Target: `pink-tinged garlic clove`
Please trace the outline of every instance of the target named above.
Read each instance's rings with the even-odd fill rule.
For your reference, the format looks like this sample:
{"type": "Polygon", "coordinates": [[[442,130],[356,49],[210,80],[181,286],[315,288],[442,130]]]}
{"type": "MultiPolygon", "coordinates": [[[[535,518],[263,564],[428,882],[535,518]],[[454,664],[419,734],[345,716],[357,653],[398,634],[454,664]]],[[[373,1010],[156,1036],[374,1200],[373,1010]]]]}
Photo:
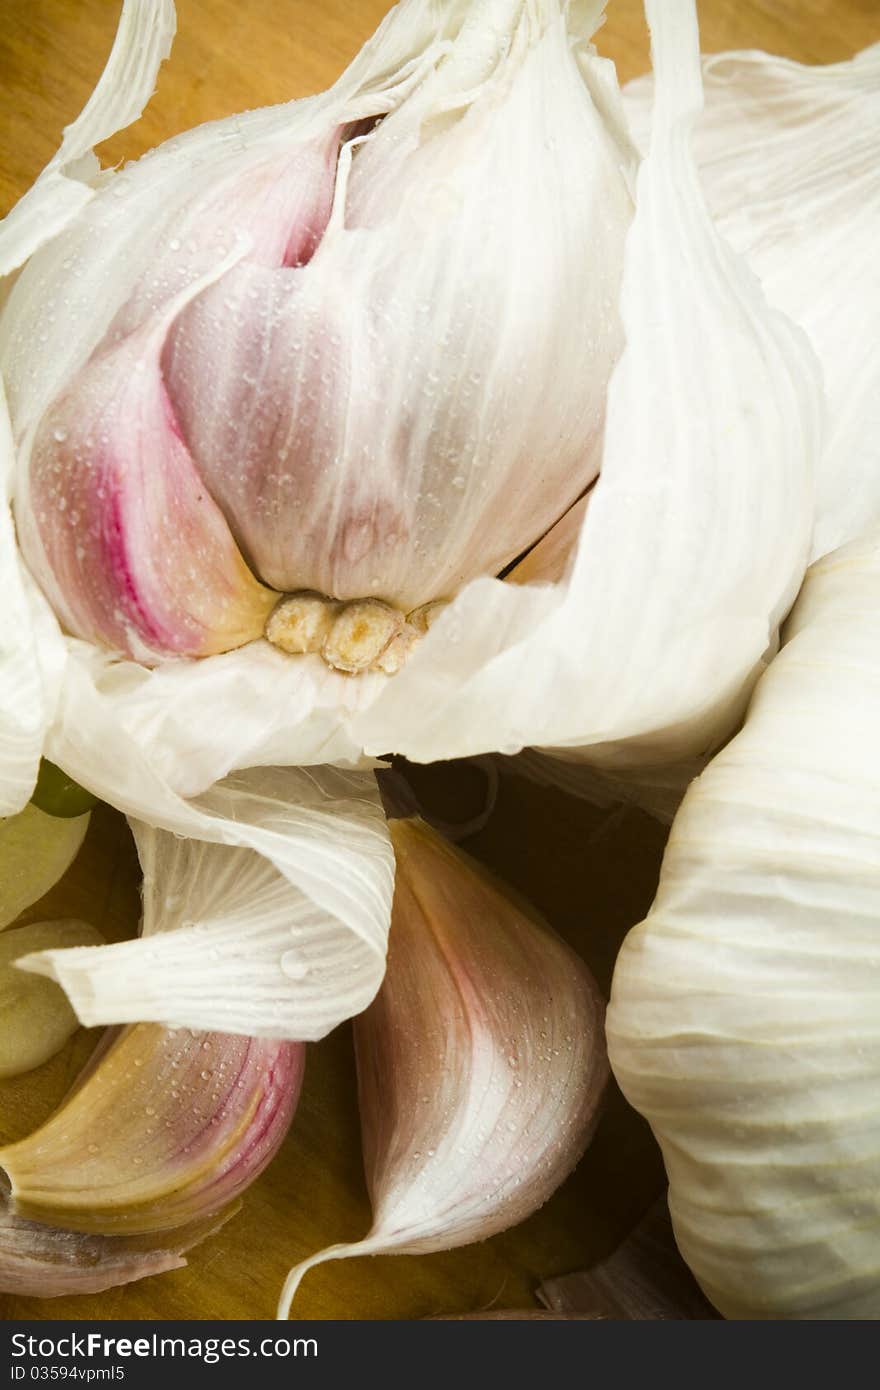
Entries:
{"type": "Polygon", "coordinates": [[[215,1214],[235,1198],[265,1167],[284,1138],[296,1107],[303,1074],[305,1045],[140,1024],[125,1028],[89,1066],[57,1112],[33,1134],[0,1150],[0,1164],[10,1185],[10,1208],[15,1215],[82,1232],[108,1235],[163,1231],[215,1214]]]}
{"type": "Polygon", "coordinates": [[[192,1222],[174,1231],[151,1236],[99,1236],[82,1234],[25,1220],[5,1210],[0,1212],[0,1291],[26,1297],[52,1298],[65,1295],[96,1293],[184,1266],[183,1253],[213,1234],[236,1212],[234,1207],[212,1219],[192,1222]]]}
{"type": "Polygon", "coordinates": [[[391,821],[397,869],[387,974],[378,996],[354,1024],[365,1168],[375,1221],[369,1235],[358,1243],[333,1246],[298,1265],[288,1276],[278,1313],[286,1317],[300,1279],[310,1266],[349,1255],[438,1251],[480,1240],[521,1220],[539,1208],[575,1166],[595,1128],[608,1071],[603,1032],[604,1005],[586,966],[542,921],[481,868],[419,820],[391,821]]]}
{"type": "Polygon", "coordinates": [[[51,979],[15,969],[15,962],[27,953],[49,949],[103,945],[104,941],[99,931],[88,923],[71,920],[35,922],[0,935],[0,1078],[16,1076],[37,1067],[56,1053],[79,1026],[76,1016],[62,989],[51,979]]]}
{"type": "MultiPolygon", "coordinates": [[[[345,130],[333,124],[324,135],[297,142],[293,149],[281,153],[230,157],[228,171],[220,162],[213,183],[203,187],[159,226],[149,266],[114,320],[106,341],[113,344],[140,327],[191,284],[204,276],[236,245],[245,246],[248,261],[267,267],[297,267],[308,263],[319,244],[332,209],[339,146],[345,130]]],[[[165,157],[171,157],[171,146],[165,146],[165,157]]]]}
{"type": "Polygon", "coordinates": [[[28,503],[16,511],[26,556],[70,632],[149,663],[168,656],[202,656],[229,650],[261,636],[267,615],[277,598],[249,572],[219,509],[199,477],[167,395],[159,365],[163,328],[155,325],[94,359],[46,414],[35,439],[31,460],[28,503]]]}

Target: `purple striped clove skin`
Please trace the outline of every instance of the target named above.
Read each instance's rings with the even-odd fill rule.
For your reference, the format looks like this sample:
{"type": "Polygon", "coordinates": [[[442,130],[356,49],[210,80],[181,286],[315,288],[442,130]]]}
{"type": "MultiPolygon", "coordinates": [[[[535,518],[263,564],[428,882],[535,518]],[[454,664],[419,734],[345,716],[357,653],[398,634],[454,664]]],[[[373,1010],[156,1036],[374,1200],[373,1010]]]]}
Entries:
{"type": "Polygon", "coordinates": [[[139,1024],[123,1029],[92,1061],[60,1108],[33,1134],[0,1150],[0,1164],[8,1179],[11,1214],[87,1234],[128,1235],[168,1231],[213,1216],[236,1198],[258,1175],[274,1155],[287,1132],[297,1104],[304,1067],[304,1044],[168,1029],[152,1024],[139,1024]]]}
{"type": "Polygon", "coordinates": [[[162,329],[141,330],[89,364],[46,416],[35,440],[30,472],[30,502],[38,540],[24,527],[25,542],[32,554],[37,544],[42,556],[34,565],[69,631],[151,664],[166,656],[201,656],[228,650],[259,637],[277,597],[258,583],[244,562],[220,510],[204,488],[182,435],[159,369],[162,329]]]}

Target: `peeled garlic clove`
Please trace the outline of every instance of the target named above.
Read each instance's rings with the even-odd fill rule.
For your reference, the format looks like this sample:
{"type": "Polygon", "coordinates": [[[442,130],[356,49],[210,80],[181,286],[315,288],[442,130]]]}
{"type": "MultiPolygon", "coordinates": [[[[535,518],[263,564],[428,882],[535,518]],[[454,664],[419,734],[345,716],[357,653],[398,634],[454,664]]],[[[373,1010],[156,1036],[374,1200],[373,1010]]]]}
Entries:
{"type": "Polygon", "coordinates": [[[242,1191],[268,1163],[286,1134],[298,1100],[304,1065],[304,1045],[139,1024],[124,1030],[86,1071],[58,1111],[32,1135],[0,1150],[0,1163],[10,1185],[10,1207],[16,1215],[88,1233],[111,1234],[168,1230],[217,1212],[242,1191]]]}
{"type": "Polygon", "coordinates": [[[79,1026],[77,1018],[62,989],[50,979],[15,969],[16,960],[31,952],[45,949],[102,945],[104,940],[98,930],[83,921],[60,920],[31,924],[8,932],[0,938],[0,1078],[15,1076],[40,1065],[56,1053],[79,1026]]]}
{"type": "Polygon", "coordinates": [[[95,1293],[184,1266],[183,1253],[215,1232],[234,1214],[234,1209],[213,1219],[194,1222],[159,1237],[127,1236],[110,1237],[87,1235],[27,1221],[7,1211],[0,1211],[0,1291],[26,1297],[50,1298],[71,1294],[95,1293]]]}
{"type": "Polygon", "coordinates": [[[362,1242],[334,1246],[299,1264],[288,1277],[278,1311],[286,1317],[301,1277],[312,1265],[349,1255],[438,1251],[479,1240],[519,1222],[540,1207],[573,1168],[593,1132],[608,1071],[602,1028],[603,1004],[585,964],[532,912],[513,900],[486,872],[417,819],[390,822],[397,869],[387,974],[378,996],[354,1024],[365,1168],[374,1214],[374,1226],[362,1242]]]}
{"type": "Polygon", "coordinates": [[[20,516],[21,541],[30,564],[51,597],[57,612],[71,632],[150,663],[164,656],[201,656],[233,648],[261,636],[267,615],[277,598],[252,577],[221,513],[197,473],[165,389],[159,362],[165,327],[160,323],[129,337],[119,346],[95,357],[45,415],[34,442],[29,480],[30,506],[20,516]]]}
{"type": "Polygon", "coordinates": [[[90,817],[88,813],[73,818],[52,816],[30,804],[17,815],[0,820],[0,930],[8,926],[28,907],[40,899],[62,876],[74,859],[85,837],[90,817]]]}

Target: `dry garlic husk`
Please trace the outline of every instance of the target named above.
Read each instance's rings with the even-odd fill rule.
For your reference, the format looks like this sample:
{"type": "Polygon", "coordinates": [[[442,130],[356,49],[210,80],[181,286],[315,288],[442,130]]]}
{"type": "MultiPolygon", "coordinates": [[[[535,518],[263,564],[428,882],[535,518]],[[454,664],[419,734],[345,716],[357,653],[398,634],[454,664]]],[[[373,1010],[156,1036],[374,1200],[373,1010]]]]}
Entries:
{"type": "Polygon", "coordinates": [[[314,1264],[354,1255],[437,1251],[477,1241],[519,1222],[542,1205],[575,1165],[594,1130],[607,1074],[602,1027],[603,1003],[585,964],[529,909],[513,899],[493,878],[419,819],[392,821],[397,871],[388,971],[376,1001],[354,1023],[365,1169],[375,1219],[369,1235],[357,1243],[334,1246],[299,1264],[288,1276],[278,1313],[286,1317],[301,1277],[314,1264]]]}
{"type": "Polygon", "coordinates": [[[876,726],[880,680],[880,531],[870,533],[812,567],[786,630],[787,642],[757,687],[744,728],[691,787],[673,826],[657,897],[648,918],[628,936],[618,960],[608,1015],[609,1050],[614,1071],[629,1101],[648,1118],[664,1152],[670,1183],[670,1207],[678,1245],[710,1301],[731,1318],[875,1318],[880,1316],[880,949],[880,740],[876,726]]]}
{"type": "MultiPolygon", "coordinates": [[[[880,265],[876,254],[880,216],[880,43],[849,60],[829,65],[804,65],[760,52],[717,53],[702,60],[706,107],[694,131],[695,151],[711,210],[724,234],[758,274],[769,300],[805,330],[822,364],[828,423],[817,476],[817,518],[811,553],[815,559],[867,530],[880,516],[880,357],[868,335],[880,319],[880,265]]],[[[626,110],[637,135],[646,143],[650,120],[651,81],[643,77],[625,88],[626,110]]]]}
{"type": "Polygon", "coordinates": [[[0,1078],[18,1075],[40,1065],[59,1050],[79,1025],[76,1015],[62,990],[52,980],[16,969],[17,960],[30,952],[101,944],[103,939],[99,931],[87,923],[73,920],[36,922],[0,935],[0,1078]]]}
{"type": "Polygon", "coordinates": [[[95,1236],[52,1227],[15,1216],[6,1210],[0,1211],[0,1291],[27,1297],[51,1298],[71,1294],[95,1293],[184,1266],[183,1253],[215,1232],[234,1213],[234,1209],[214,1218],[191,1223],[173,1231],[150,1236],[95,1236]]]}
{"type": "Polygon", "coordinates": [[[265,1167],[284,1138],[296,1107],[303,1071],[305,1046],[142,1025],[125,1029],[96,1055],[57,1112],[27,1138],[0,1149],[0,1164],[8,1184],[10,1209],[16,1215],[84,1233],[107,1235],[168,1231],[214,1215],[232,1201],[265,1167]]]}
{"type": "MultiPolygon", "coordinates": [[[[37,952],[22,964],[61,983],[83,1024],[150,1021],[267,1038],[315,1040],[370,1003],[382,979],[393,885],[393,857],[375,776],[334,769],[257,768],[231,776],[188,803],[167,793],[161,803],[170,831],[130,818],[144,876],[142,938],[101,947],[37,952]]],[[[121,758],[137,755],[136,745],[109,730],[104,749],[107,787],[121,758]]],[[[161,783],[154,768],[136,760],[129,770],[150,795],[161,783]]]]}
{"type": "MultiPolygon", "coordinates": [[[[290,789],[306,806],[257,825],[229,784],[218,800],[210,787],[242,766],[364,762],[397,750],[421,761],[539,745],[623,771],[696,758],[731,731],[803,574],[814,520],[812,480],[822,390],[804,339],[767,306],[748,269],[721,244],[704,207],[687,140],[701,97],[694,9],[649,4],[659,77],[652,145],[640,169],[619,297],[616,261],[630,215],[628,140],[613,71],[586,42],[601,8],[508,0],[444,6],[406,0],[329,95],[196,130],[81,196],[77,216],[24,267],[0,324],[0,356],[14,420],[3,465],[32,565],[61,607],[26,479],[32,460],[45,484],[45,523],[70,559],[67,509],[56,508],[50,461],[78,437],[78,420],[42,425],[76,379],[139,335],[159,332],[172,298],[183,296],[160,357],[144,367],[169,395],[193,468],[228,451],[247,415],[255,430],[239,471],[265,482],[265,507],[238,519],[234,471],[226,493],[185,494],[182,511],[220,509],[234,545],[260,581],[406,606],[430,596],[449,600],[417,642],[394,627],[373,671],[333,672],[316,651],[291,655],[262,640],[200,659],[161,659],[164,641],[77,590],[97,620],[127,625],[142,661],[115,658],[103,645],[66,636],[17,554],[0,543],[1,578],[13,609],[0,684],[0,783],[7,805],[28,794],[43,730],[48,755],[72,777],[143,822],[212,842],[211,871],[250,848],[266,859],[265,880],[306,900],[328,949],[310,963],[310,1030],[281,999],[274,1027],[310,1037],[366,1003],[379,984],[390,901],[389,851],[379,829],[353,835],[348,809],[374,800],[369,776],[343,794],[344,817],[312,816],[311,772],[290,789]],[[267,406],[256,409],[252,351],[274,397],[312,382],[321,410],[301,415],[313,465],[337,450],[339,381],[350,383],[344,459],[359,440],[367,455],[343,497],[328,503],[320,476],[309,474],[307,518],[294,527],[298,571],[278,527],[282,469],[264,475],[267,406]],[[522,542],[521,444],[547,463],[548,486],[578,437],[586,451],[547,510],[542,492],[528,505],[530,541],[546,530],[602,465],[565,579],[515,586],[490,576],[522,542]],[[287,157],[306,172],[308,224],[292,253],[259,230],[277,226],[277,202],[241,196],[249,170],[272,190],[287,157]],[[203,388],[213,410],[199,410],[198,346],[230,313],[229,352],[203,388]],[[591,386],[606,377],[619,318],[627,340],[605,400],[591,386]],[[310,348],[301,378],[289,363],[299,309],[310,348]],[[341,130],[329,221],[321,180],[341,130]],[[359,955],[340,991],[340,933],[359,955]],[[369,281],[376,289],[375,313],[352,317],[369,281]],[[311,513],[339,540],[342,547],[317,545],[311,513]],[[401,458],[419,460],[413,487],[396,469],[401,458]],[[547,180],[565,184],[547,218],[547,180]],[[484,228],[470,216],[494,192],[484,228]],[[558,308],[551,334],[539,295],[558,308]],[[307,842],[318,850],[319,873],[308,871],[307,842]],[[373,363],[386,372],[376,401],[373,363]],[[248,304],[266,311],[255,332],[248,304]],[[374,591],[371,553],[383,564],[374,591]],[[533,348],[554,345],[535,366],[533,348]]],[[[186,955],[188,975],[175,988],[175,1021],[224,1029],[265,1030],[261,994],[249,986],[205,1025],[206,1000],[229,996],[228,975],[250,946],[278,990],[287,943],[247,922],[248,943],[222,928],[217,958],[201,957],[198,990],[192,990],[195,949],[185,913],[170,912],[184,944],[135,943],[129,975],[149,977],[149,1001],[113,989],[117,1018],[156,1016],[159,964],[186,955]]],[[[173,653],[200,649],[232,570],[199,587],[188,570],[168,593],[154,539],[161,496],[146,532],[131,538],[141,589],[159,593],[173,653]]],[[[151,33],[162,8],[133,3],[128,17],[151,33]]],[[[180,451],[166,428],[156,489],[180,451]]],[[[103,112],[120,98],[112,77],[103,83],[103,112]]],[[[215,550],[195,544],[191,564],[204,566],[215,550]]],[[[106,405],[90,400],[89,418],[109,421],[106,405]]]]}
{"type": "Polygon", "coordinates": [[[694,6],[649,2],[656,89],[650,146],[638,172],[635,216],[628,236],[620,307],[627,344],[609,387],[599,475],[562,583],[510,584],[484,578],[471,584],[443,611],[401,674],[386,685],[353,726],[369,750],[393,749],[416,761],[540,745],[563,757],[624,773],[690,761],[732,731],[803,576],[814,522],[813,481],[822,428],[819,364],[800,331],[768,304],[750,269],[720,238],[708,215],[691,152],[689,134],[703,102],[694,6]]]}
{"type": "Polygon", "coordinates": [[[23,911],[41,898],[61,877],[73,861],[83,842],[90,820],[88,813],[72,818],[51,816],[31,804],[17,814],[0,820],[0,931],[9,926],[23,911]]]}

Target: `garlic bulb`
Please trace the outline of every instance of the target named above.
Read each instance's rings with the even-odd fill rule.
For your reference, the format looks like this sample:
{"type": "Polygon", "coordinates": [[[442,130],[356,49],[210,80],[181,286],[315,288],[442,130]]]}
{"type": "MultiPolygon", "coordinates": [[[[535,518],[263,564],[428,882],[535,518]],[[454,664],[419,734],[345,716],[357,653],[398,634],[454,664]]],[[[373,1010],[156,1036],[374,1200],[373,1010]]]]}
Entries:
{"type": "Polygon", "coordinates": [[[101,187],[61,242],[33,258],[10,296],[5,337],[14,430],[22,443],[16,517],[26,559],[68,631],[139,660],[208,655],[259,638],[278,596],[306,590],[343,600],[381,599],[404,613],[453,594],[476,575],[497,573],[553,523],[594,476],[606,386],[620,344],[616,307],[629,214],[628,145],[602,122],[573,50],[565,9],[557,0],[497,0],[458,17],[439,18],[416,75],[377,80],[376,64],[356,65],[332,93],[280,116],[269,111],[192,134],[194,177],[181,178],[182,142],[172,142],[101,187]],[[19,368],[29,336],[72,277],[109,286],[52,396],[40,384],[38,405],[19,368]]]}
{"type": "Polygon", "coordinates": [[[300,1279],[315,1264],[356,1254],[413,1253],[447,1249],[479,1240],[519,1222],[541,1206],[576,1164],[595,1127],[607,1072],[602,1032],[603,1003],[585,964],[528,909],[514,900],[485,871],[418,820],[391,821],[398,867],[388,968],[379,996],[354,1023],[365,1169],[375,1218],[369,1236],[355,1244],[334,1246],[300,1263],[288,1276],[278,1315],[286,1316],[300,1279]]]}
{"type": "Polygon", "coordinates": [[[285,1136],[297,1104],[304,1066],[304,1046],[139,1025],[125,1030],[96,1055],[59,1109],[33,1134],[0,1150],[0,1164],[9,1186],[11,1211],[16,1215],[76,1231],[102,1235],[167,1231],[214,1215],[236,1197],[265,1167],[285,1136]]]}
{"type": "Polygon", "coordinates": [[[40,1065],[59,1050],[78,1026],[76,1017],[65,995],[53,981],[15,969],[17,960],[28,953],[45,949],[63,949],[78,946],[95,946],[102,942],[101,933],[85,922],[63,920],[30,924],[5,933],[0,939],[0,1078],[18,1075],[40,1065]]]}
{"type": "MultiPolygon", "coordinates": [[[[299,936],[322,920],[304,989],[280,968],[295,940],[257,929],[255,913],[200,922],[218,943],[216,959],[200,954],[186,916],[168,911],[181,940],[128,943],[125,959],[98,950],[50,963],[104,1019],[153,1018],[225,1030],[310,1038],[369,1001],[379,984],[390,903],[389,847],[377,822],[369,759],[397,751],[419,761],[539,746],[616,773],[690,766],[734,729],[803,575],[814,523],[813,473],[822,432],[818,367],[801,334],[767,305],[748,268],[722,244],[704,208],[687,138],[702,97],[694,8],[648,4],[658,70],[653,143],[639,170],[632,224],[632,154],[613,70],[588,45],[602,6],[499,0],[477,6],[404,0],[329,94],[200,129],[80,193],[76,214],[25,265],[0,320],[0,357],[14,428],[2,442],[27,565],[0,543],[3,585],[18,604],[0,680],[0,789],[10,807],[28,796],[41,747],[67,774],[160,833],[211,841],[200,871],[231,873],[245,850],[261,856],[273,903],[295,896],[299,936]],[[135,342],[151,345],[142,365],[153,395],[149,428],[124,414],[136,445],[158,441],[147,506],[138,506],[146,452],[114,477],[125,495],[124,565],[130,603],[105,605],[113,546],[105,544],[86,583],[60,477],[106,520],[67,448],[93,449],[119,456],[121,375],[113,369],[135,342]],[[510,585],[494,575],[573,503],[602,464],[575,542],[549,581],[510,585]],[[343,793],[340,818],[323,771],[290,778],[285,812],[254,816],[239,769],[332,763],[365,770],[343,793]],[[284,477],[302,464],[304,520],[285,531],[284,477]],[[165,544],[163,519],[178,496],[192,545],[165,544]],[[214,329],[229,344],[206,377],[197,368],[214,329]],[[229,976],[252,951],[260,967],[234,998],[229,976]],[[280,641],[244,640],[264,620],[267,589],[279,595],[266,627],[280,641]],[[338,456],[347,488],[331,497],[321,467],[338,456]],[[97,640],[62,634],[46,594],[69,624],[97,640]],[[85,380],[85,410],[58,419],[85,380]],[[269,979],[277,1014],[267,1020],[261,983],[269,979]],[[622,322],[627,342],[605,393],[622,322]],[[338,948],[344,938],[357,955],[346,975],[338,948]],[[167,965],[173,998],[162,1005],[160,966],[167,965]],[[303,220],[284,191],[295,174],[303,220]],[[116,382],[88,395],[103,371],[116,382]],[[241,445],[239,473],[224,464],[241,445]],[[540,458],[545,480],[525,475],[540,458]],[[59,583],[48,552],[72,582],[59,583]]],[[[158,7],[131,2],[128,17],[152,36],[138,51],[157,53],[158,7]]],[[[10,243],[22,257],[41,240],[23,205],[10,243]]],[[[114,108],[110,79],[100,109],[114,108]]]]}
{"type": "Polygon", "coordinates": [[[880,840],[880,749],[876,716],[880,653],[880,532],[875,530],[812,567],[786,631],[787,642],[757,687],[744,728],[692,786],[673,825],[657,897],[648,918],[628,936],[617,963],[608,1018],[609,1051],[615,1074],[630,1102],[648,1118],[663,1150],[670,1181],[670,1207],[679,1247],[711,1302],[732,1318],[876,1318],[880,1313],[880,1163],[878,1159],[880,840]]]}

